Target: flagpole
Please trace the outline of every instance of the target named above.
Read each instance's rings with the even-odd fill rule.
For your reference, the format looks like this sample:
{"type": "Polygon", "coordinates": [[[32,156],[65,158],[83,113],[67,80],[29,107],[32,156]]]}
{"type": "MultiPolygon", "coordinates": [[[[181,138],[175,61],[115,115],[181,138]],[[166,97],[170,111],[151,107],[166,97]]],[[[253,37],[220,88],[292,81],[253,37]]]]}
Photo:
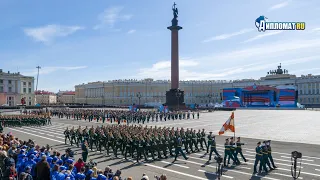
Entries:
{"type": "Polygon", "coordinates": [[[235,133],[236,129],[235,126],[236,128],[235,123],[235,119],[234,112],[233,110],[233,115],[234,121],[233,119],[234,127],[234,141],[236,140],[235,137],[235,133]]]}

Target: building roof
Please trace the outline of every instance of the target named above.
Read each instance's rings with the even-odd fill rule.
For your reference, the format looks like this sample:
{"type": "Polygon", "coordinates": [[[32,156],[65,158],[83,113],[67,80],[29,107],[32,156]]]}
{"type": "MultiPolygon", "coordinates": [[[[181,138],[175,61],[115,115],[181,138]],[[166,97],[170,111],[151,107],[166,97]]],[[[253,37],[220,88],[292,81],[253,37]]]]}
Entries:
{"type": "Polygon", "coordinates": [[[67,92],[63,92],[62,95],[75,95],[75,91],[65,91],[67,92]]]}
{"type": "Polygon", "coordinates": [[[55,95],[55,93],[47,91],[41,90],[36,91],[34,92],[36,96],[37,95],[55,95]]]}
{"type": "Polygon", "coordinates": [[[8,72],[4,72],[3,69],[0,69],[0,75],[5,76],[15,77],[18,78],[16,77],[23,78],[33,78],[31,79],[35,78],[31,76],[25,76],[20,74],[20,72],[13,73],[9,71],[8,72]]]}

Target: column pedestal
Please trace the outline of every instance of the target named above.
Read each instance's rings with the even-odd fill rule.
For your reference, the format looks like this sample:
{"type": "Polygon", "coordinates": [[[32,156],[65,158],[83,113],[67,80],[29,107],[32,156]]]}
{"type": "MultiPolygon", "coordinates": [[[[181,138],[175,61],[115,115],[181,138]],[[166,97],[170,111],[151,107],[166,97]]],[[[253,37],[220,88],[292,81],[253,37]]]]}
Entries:
{"type": "Polygon", "coordinates": [[[184,91],[182,91],[179,89],[171,89],[168,91],[166,91],[166,104],[168,107],[170,111],[177,110],[181,110],[185,109],[184,96],[184,91]]]}

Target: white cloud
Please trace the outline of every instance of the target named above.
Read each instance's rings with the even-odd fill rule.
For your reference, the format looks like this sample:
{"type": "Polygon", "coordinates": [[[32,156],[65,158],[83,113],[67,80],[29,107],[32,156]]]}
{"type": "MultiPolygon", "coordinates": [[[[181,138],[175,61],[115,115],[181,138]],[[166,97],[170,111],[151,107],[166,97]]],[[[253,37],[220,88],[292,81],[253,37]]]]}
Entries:
{"type": "MultiPolygon", "coordinates": [[[[256,45],[238,50],[222,52],[201,57],[194,57],[186,63],[185,60],[180,61],[181,63],[179,71],[181,80],[188,80],[195,79],[193,80],[216,79],[228,79],[235,78],[240,79],[247,76],[245,73],[256,72],[252,74],[260,74],[252,78],[260,78],[261,72],[265,75],[267,71],[276,67],[281,62],[286,69],[287,66],[296,67],[303,63],[318,62],[320,59],[320,39],[306,39],[302,38],[302,39],[287,40],[263,44],[256,46],[256,45]],[[228,68],[223,68],[227,66],[228,68]]],[[[143,68],[139,70],[138,75],[139,78],[146,78],[148,77],[156,79],[170,79],[170,61],[160,61],[147,68],[143,68]]]]}
{"type": "Polygon", "coordinates": [[[284,2],[277,4],[269,8],[269,12],[270,11],[278,9],[285,7],[289,4],[289,1],[284,1],[284,2]]]}
{"type": "Polygon", "coordinates": [[[34,28],[25,28],[24,31],[26,35],[31,37],[36,41],[42,42],[45,43],[51,42],[53,40],[58,37],[64,37],[72,34],[76,32],[77,31],[84,29],[84,27],[76,26],[66,26],[51,24],[53,25],[48,25],[40,27],[34,28]]]}
{"type": "Polygon", "coordinates": [[[310,31],[314,32],[319,32],[320,30],[320,26],[319,28],[315,28],[310,31]]]}
{"type": "MultiPolygon", "coordinates": [[[[39,72],[39,74],[43,74],[42,75],[46,74],[50,74],[57,71],[69,71],[83,69],[87,68],[87,66],[67,66],[65,67],[42,67],[39,72]]],[[[22,75],[32,76],[37,75],[37,69],[32,69],[34,70],[27,70],[21,74],[24,74],[22,75]]]]}
{"type": "Polygon", "coordinates": [[[132,15],[130,14],[121,14],[123,7],[112,7],[105,9],[103,13],[102,13],[98,16],[99,24],[95,26],[94,27],[95,30],[100,29],[106,26],[112,28],[113,28],[115,23],[119,21],[126,21],[131,19],[132,17],[132,15]]]}
{"type": "Polygon", "coordinates": [[[243,42],[244,43],[252,42],[253,41],[266,37],[276,35],[281,33],[284,31],[270,31],[272,32],[263,33],[258,35],[243,42]]]}
{"type": "Polygon", "coordinates": [[[127,34],[132,34],[136,32],[136,30],[134,29],[132,29],[128,31],[127,34]]]}
{"type": "Polygon", "coordinates": [[[213,37],[203,40],[203,43],[211,42],[212,41],[223,40],[228,39],[232,37],[244,34],[250,32],[251,32],[255,29],[244,29],[237,32],[235,32],[228,34],[224,34],[217,36],[213,37]]]}

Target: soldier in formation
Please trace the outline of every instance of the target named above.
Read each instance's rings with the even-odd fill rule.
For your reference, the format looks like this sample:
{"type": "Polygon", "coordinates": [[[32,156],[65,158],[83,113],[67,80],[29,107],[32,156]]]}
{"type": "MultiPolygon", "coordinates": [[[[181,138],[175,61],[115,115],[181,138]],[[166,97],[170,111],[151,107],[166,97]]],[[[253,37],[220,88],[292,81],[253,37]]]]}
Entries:
{"type": "Polygon", "coordinates": [[[1,126],[6,127],[14,127],[31,126],[43,126],[51,124],[51,119],[49,115],[48,114],[45,114],[41,115],[0,115],[0,118],[1,126]]]}
{"type": "Polygon", "coordinates": [[[189,129],[185,130],[182,128],[178,129],[162,127],[158,127],[135,125],[111,125],[109,126],[101,126],[81,129],[80,127],[77,129],[73,127],[71,129],[67,128],[64,133],[65,135],[65,143],[76,144],[81,144],[83,150],[83,142],[87,142],[87,149],[92,151],[96,150],[101,152],[104,151],[106,155],[110,155],[111,149],[114,156],[116,157],[120,154],[124,156],[127,160],[128,157],[135,158],[138,163],[142,159],[147,161],[150,157],[152,160],[168,158],[168,156],[173,156],[176,160],[180,153],[186,160],[187,158],[182,148],[184,146],[186,152],[190,153],[191,152],[200,151],[199,144],[202,144],[206,134],[204,131],[200,132],[198,137],[195,130],[189,129]]]}
{"type": "MultiPolygon", "coordinates": [[[[111,123],[116,122],[119,124],[125,120],[128,123],[139,123],[143,124],[156,121],[156,122],[161,121],[174,120],[191,119],[191,113],[192,113],[192,118],[195,119],[195,112],[182,112],[184,111],[171,112],[163,113],[165,112],[143,111],[134,112],[126,110],[103,110],[95,109],[97,110],[81,109],[54,109],[50,111],[51,115],[60,118],[79,120],[83,119],[90,122],[93,121],[98,121],[96,122],[102,121],[103,123],[107,120],[111,122],[111,123]]],[[[197,111],[197,118],[199,119],[200,114],[197,111]]]]}
{"type": "Polygon", "coordinates": [[[271,153],[271,143],[270,139],[269,141],[263,141],[263,144],[260,143],[262,142],[258,142],[257,145],[256,150],[255,148],[256,153],[254,167],[254,174],[258,173],[257,170],[257,166],[259,163],[259,174],[261,174],[262,170],[263,169],[265,173],[269,173],[268,172],[277,168],[274,163],[271,153]],[[267,167],[267,165],[269,167],[269,171],[267,167]]]}

